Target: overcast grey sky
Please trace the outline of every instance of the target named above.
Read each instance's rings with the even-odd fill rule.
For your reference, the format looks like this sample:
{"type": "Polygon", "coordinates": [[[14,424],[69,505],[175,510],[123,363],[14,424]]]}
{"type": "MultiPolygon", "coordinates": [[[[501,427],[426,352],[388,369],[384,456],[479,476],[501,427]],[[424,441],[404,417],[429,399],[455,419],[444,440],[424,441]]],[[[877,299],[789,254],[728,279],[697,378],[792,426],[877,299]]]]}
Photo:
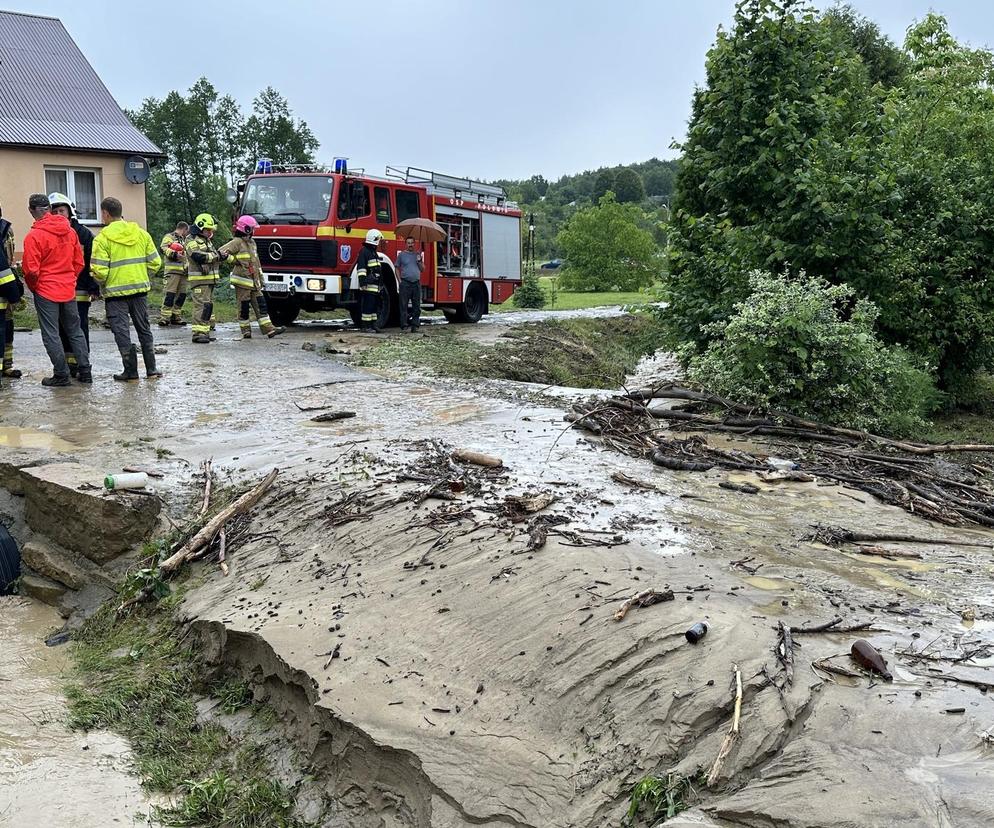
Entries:
{"type": "MultiPolygon", "coordinates": [[[[202,74],[248,108],[254,95],[268,84],[280,90],[321,141],[320,160],[346,154],[351,164],[381,174],[385,164],[410,165],[481,178],[522,177],[539,172],[552,180],[564,173],[673,155],[670,144],[684,134],[692,89],[704,79],[704,57],[719,24],[729,25],[733,0],[612,0],[394,0],[349,4],[311,0],[204,2],[81,3],[76,0],[0,0],[0,8],[59,16],[122,106],[137,107],[143,98],[189,87],[202,74]]],[[[954,34],[978,46],[994,42],[994,6],[975,0],[854,0],[853,5],[899,42],[908,24],[933,9],[948,16],[954,34]]]]}

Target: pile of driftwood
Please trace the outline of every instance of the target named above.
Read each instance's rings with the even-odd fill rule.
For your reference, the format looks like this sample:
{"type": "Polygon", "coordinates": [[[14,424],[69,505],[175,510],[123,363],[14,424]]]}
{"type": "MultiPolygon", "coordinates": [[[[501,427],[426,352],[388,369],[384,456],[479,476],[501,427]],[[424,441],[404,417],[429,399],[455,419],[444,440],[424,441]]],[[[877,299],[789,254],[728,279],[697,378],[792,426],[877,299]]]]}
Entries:
{"type": "Polygon", "coordinates": [[[706,471],[714,468],[756,472],[765,480],[825,480],[864,491],[883,502],[947,525],[977,524],[994,527],[994,491],[985,479],[994,474],[994,469],[976,463],[954,462],[939,455],[968,452],[994,452],[994,444],[934,445],[900,441],[865,432],[822,424],[783,412],[764,412],[706,392],[669,384],[605,400],[597,399],[578,403],[569,417],[575,427],[598,435],[606,445],[629,455],[644,458],[671,470],[706,471]],[[712,446],[701,432],[677,439],[672,431],[717,432],[762,440],[776,449],[768,453],[712,446]],[[652,404],[658,400],[673,400],[678,404],[652,404]],[[772,454],[787,462],[769,461],[772,454]]]}

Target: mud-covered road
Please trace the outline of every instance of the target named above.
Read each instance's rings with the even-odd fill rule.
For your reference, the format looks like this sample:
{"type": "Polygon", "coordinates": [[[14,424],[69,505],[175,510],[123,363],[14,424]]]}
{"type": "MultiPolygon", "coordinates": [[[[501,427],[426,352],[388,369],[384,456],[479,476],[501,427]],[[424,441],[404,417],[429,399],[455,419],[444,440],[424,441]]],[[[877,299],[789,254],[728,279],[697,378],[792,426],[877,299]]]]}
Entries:
{"type": "Polygon", "coordinates": [[[306,327],[274,340],[235,341],[236,329],[224,325],[215,346],[190,346],[185,330],[161,335],[163,380],[121,386],[109,379],[119,364],[107,332],[94,333],[94,387],[51,390],[39,386],[45,362],[37,335],[18,334],[19,367],[36,369],[0,392],[0,447],[48,447],[112,472],[128,464],[153,467],[167,475],[154,485],[176,516],[199,492],[191,477],[202,458],[249,478],[275,465],[283,470],[278,487],[253,518],[254,539],[232,553],[228,579],[211,568],[182,607],[207,648],[249,677],[297,735],[301,760],[314,770],[328,792],[324,826],[619,826],[631,786],[648,773],[693,775],[712,764],[732,717],[732,669],[737,664],[744,682],[741,734],[712,788],[699,787],[700,803],[668,824],[734,826],[977,826],[994,824],[994,770],[988,736],[994,713],[988,693],[938,676],[993,681],[989,660],[954,663],[955,654],[994,643],[991,549],[925,544],[919,560],[870,559],[802,539],[816,523],[990,542],[991,533],[937,528],[858,492],[813,483],[755,483],[754,496],[718,488],[728,473],[671,473],[608,451],[564,425],[560,393],[536,403],[533,390],[473,382],[363,374],[339,358],[300,349],[323,336],[346,352],[362,346],[364,337],[306,327]],[[853,634],[799,636],[792,684],[778,693],[777,623],[816,624],[838,616],[847,623],[872,620],[879,631],[861,633],[881,649],[896,675],[892,685],[816,671],[811,662],[826,658],[843,667],[853,634]],[[508,474],[455,502],[391,500],[419,483],[409,473],[424,463],[425,438],[501,456],[508,474]],[[557,500],[544,514],[561,519],[564,532],[532,552],[525,524],[509,524],[500,504],[525,492],[548,492],[557,500]],[[673,588],[676,599],[612,619],[619,602],[645,588],[673,588]],[[327,424],[310,422],[319,406],[356,412],[354,418],[327,424]],[[654,484],[656,491],[632,489],[611,480],[619,470],[654,484]],[[682,633],[703,619],[711,632],[695,647],[682,633]],[[333,518],[345,509],[359,509],[355,521],[333,518]]]}

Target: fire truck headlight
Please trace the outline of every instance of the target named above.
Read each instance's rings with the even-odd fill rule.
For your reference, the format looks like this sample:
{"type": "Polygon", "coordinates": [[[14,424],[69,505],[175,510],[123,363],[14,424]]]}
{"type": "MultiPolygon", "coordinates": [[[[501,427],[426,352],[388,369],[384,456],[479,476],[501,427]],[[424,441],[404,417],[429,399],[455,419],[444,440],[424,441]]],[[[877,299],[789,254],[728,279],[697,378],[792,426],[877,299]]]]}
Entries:
{"type": "Polygon", "coordinates": [[[325,280],[321,279],[308,279],[306,285],[308,290],[315,291],[323,291],[325,287],[325,280]]]}

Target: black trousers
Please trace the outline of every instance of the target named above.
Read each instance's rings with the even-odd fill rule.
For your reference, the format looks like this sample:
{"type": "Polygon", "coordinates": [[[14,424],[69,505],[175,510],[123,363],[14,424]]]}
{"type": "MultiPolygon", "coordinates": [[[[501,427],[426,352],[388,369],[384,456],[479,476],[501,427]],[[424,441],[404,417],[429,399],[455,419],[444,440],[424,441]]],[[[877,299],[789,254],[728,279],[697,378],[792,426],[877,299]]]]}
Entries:
{"type": "Polygon", "coordinates": [[[421,305],[421,288],[420,281],[414,282],[402,278],[399,289],[399,312],[400,326],[416,328],[420,325],[421,305]]]}

